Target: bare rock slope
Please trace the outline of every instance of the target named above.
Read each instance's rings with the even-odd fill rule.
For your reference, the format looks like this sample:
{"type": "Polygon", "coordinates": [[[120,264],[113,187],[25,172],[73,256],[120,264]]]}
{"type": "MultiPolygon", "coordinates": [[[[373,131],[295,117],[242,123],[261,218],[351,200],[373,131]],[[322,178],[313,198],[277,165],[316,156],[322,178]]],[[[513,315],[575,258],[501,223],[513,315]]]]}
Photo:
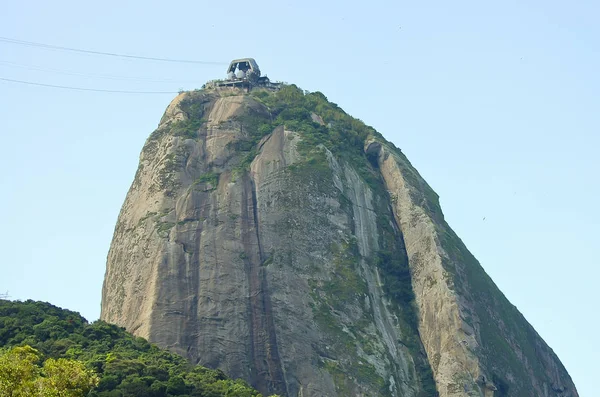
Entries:
{"type": "Polygon", "coordinates": [[[203,90],[179,94],[168,107],[157,130],[148,138],[140,157],[140,165],[118,219],[109,254],[103,290],[101,318],[170,349],[196,362],[245,379],[264,393],[291,396],[548,396],[578,397],[570,377],[553,352],[499,290],[445,222],[436,195],[399,150],[371,128],[345,114],[320,93],[307,94],[290,85],[278,91],[203,90]]]}

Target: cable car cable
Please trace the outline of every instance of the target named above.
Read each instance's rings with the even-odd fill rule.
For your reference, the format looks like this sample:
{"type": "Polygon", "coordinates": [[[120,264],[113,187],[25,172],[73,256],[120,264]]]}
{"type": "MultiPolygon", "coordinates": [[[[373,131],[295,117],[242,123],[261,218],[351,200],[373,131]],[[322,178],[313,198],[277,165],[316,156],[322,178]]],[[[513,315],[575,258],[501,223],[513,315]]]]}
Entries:
{"type": "Polygon", "coordinates": [[[5,37],[0,37],[0,42],[36,47],[42,48],[75,52],[116,57],[144,60],[179,63],[203,64],[206,65],[228,65],[224,62],[203,61],[197,60],[189,60],[165,58],[140,56],[136,55],[114,53],[89,50],[53,45],[14,39],[5,37]]]}
{"type": "MultiPolygon", "coordinates": [[[[83,77],[115,80],[138,81],[144,82],[175,83],[184,83],[184,81],[180,81],[167,79],[159,79],[138,77],[113,75],[95,74],[82,73],[71,71],[66,71],[57,69],[47,68],[31,65],[27,65],[4,61],[0,61],[0,65],[5,65],[7,66],[39,71],[48,72],[66,75],[80,76],[83,77]]],[[[189,83],[190,81],[185,82],[189,83]]]]}
{"type": "Polygon", "coordinates": [[[4,78],[0,78],[0,81],[5,81],[15,83],[37,86],[40,86],[54,88],[82,91],[102,92],[109,93],[138,94],[178,94],[178,92],[172,91],[141,91],[119,90],[113,90],[99,89],[67,86],[47,84],[27,81],[10,79],[4,78]]]}

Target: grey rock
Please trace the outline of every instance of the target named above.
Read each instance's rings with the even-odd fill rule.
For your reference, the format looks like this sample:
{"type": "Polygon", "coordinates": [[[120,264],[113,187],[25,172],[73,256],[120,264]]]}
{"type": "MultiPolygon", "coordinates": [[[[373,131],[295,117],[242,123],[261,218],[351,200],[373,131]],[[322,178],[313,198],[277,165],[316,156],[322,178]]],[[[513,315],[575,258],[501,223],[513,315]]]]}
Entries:
{"type": "MultiPolygon", "coordinates": [[[[377,137],[364,143],[376,183],[366,181],[355,164],[337,156],[323,146],[305,149],[301,133],[277,126],[251,148],[252,120],[271,120],[270,110],[259,100],[243,91],[214,89],[184,93],[174,99],[141,152],[140,164],[118,219],[108,257],[103,292],[101,318],[208,367],[219,368],[231,376],[243,378],[266,395],[274,393],[289,396],[427,396],[430,367],[440,396],[578,396],[574,385],[557,357],[497,288],[445,222],[435,194],[399,150],[377,137]],[[415,301],[404,305],[390,295],[383,260],[409,268],[408,288],[414,291],[415,301]]],[[[310,119],[324,127],[323,118],[313,112],[310,119]]]]}

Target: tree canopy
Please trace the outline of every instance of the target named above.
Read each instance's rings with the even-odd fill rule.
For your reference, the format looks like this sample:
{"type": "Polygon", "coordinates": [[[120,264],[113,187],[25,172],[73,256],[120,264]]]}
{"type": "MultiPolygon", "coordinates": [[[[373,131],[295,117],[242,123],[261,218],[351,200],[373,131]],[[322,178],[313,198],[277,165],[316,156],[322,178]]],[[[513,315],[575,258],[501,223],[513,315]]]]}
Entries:
{"type": "Polygon", "coordinates": [[[61,358],[57,359],[46,359],[42,367],[40,363],[42,358],[38,350],[26,345],[0,351],[0,395],[7,397],[80,397],[85,395],[98,384],[99,379],[93,370],[87,368],[83,362],[61,358]]]}
{"type": "Polygon", "coordinates": [[[100,321],[90,323],[77,313],[54,306],[48,303],[32,301],[18,302],[0,300],[0,361],[0,395],[10,397],[32,396],[57,397],[168,397],[172,396],[191,397],[261,397],[259,393],[242,380],[232,380],[221,371],[192,365],[183,358],[160,348],[143,339],[129,334],[122,328],[100,321]]]}

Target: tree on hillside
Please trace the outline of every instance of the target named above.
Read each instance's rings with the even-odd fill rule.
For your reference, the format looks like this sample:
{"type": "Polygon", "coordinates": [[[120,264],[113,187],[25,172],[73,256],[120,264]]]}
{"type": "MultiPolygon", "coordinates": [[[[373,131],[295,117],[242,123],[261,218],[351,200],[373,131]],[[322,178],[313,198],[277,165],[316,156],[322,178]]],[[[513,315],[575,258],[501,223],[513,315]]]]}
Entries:
{"type": "Polygon", "coordinates": [[[41,355],[37,350],[27,345],[12,348],[0,352],[0,395],[8,397],[80,397],[85,395],[98,384],[98,376],[92,371],[86,368],[82,362],[60,358],[47,360],[40,367],[41,355]]]}
{"type": "Polygon", "coordinates": [[[97,385],[83,395],[90,397],[187,397],[194,396],[217,397],[261,397],[260,393],[241,380],[232,380],[221,371],[192,365],[182,357],[161,349],[142,338],[133,336],[120,327],[99,321],[90,324],[77,313],[57,307],[48,303],[31,301],[20,302],[0,300],[0,363],[0,397],[69,397],[82,395],[81,390],[87,389],[87,383],[81,380],[77,374],[83,374],[84,381],[88,373],[85,368],[91,368],[100,379],[97,385]],[[76,364],[69,366],[70,360],[76,360],[76,364]],[[9,349],[21,347],[9,354],[9,349]]]}

